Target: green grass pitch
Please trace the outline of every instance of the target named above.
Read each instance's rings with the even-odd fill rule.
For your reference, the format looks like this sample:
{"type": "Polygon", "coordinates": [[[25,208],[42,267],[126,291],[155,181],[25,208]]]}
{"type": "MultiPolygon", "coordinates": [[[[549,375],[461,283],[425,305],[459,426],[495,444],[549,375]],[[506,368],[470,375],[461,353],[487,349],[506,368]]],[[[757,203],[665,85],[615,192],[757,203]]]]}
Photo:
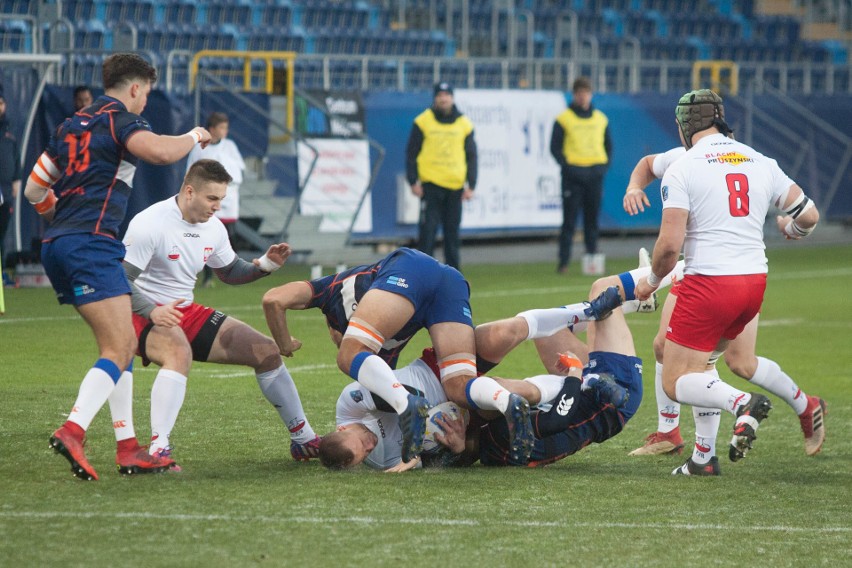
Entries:
{"type": "MultiPolygon", "coordinates": [[[[618,437],[541,470],[470,468],[389,475],[362,469],[345,473],[325,471],[318,463],[296,463],[289,457],[289,435],[247,368],[196,363],[190,377],[186,401],[172,438],[183,473],[123,478],[114,469],[114,441],[105,407],[89,431],[88,454],[102,481],[85,483],[71,476],[67,462],[48,449],[48,435],[65,420],[83,375],[97,355],[90,331],[70,307],[58,307],[49,289],[7,289],[7,313],[0,320],[0,564],[7,566],[481,566],[708,566],[848,566],[852,557],[852,348],[852,247],[805,248],[794,245],[769,252],[770,272],[757,353],[777,361],[806,392],[823,396],[828,402],[827,443],[819,456],[805,457],[798,420],[788,406],[773,396],[774,411],[761,427],[754,451],[736,465],[725,458],[733,418],[724,414],[718,442],[724,475],[709,479],[672,478],[670,471],[686,457],[627,457],[656,426],[651,342],[658,325],[658,315],[629,315],[639,355],[645,362],[645,399],[638,414],[618,437]]],[[[554,275],[550,263],[518,266],[469,266],[475,322],[510,316],[524,309],[559,305],[585,299],[592,278],[554,275]]],[[[292,331],[305,345],[288,363],[316,431],[331,431],[335,398],[349,379],[336,370],[333,349],[319,311],[292,314],[292,331]]],[[[307,268],[294,266],[253,285],[199,290],[196,299],[266,331],[259,299],[268,287],[307,276],[307,268]]],[[[143,369],[138,359],[135,377],[135,419],[141,441],[149,435],[148,404],[155,368],[143,369]]],[[[541,372],[533,347],[523,345],[495,370],[501,376],[520,378],[541,372]]],[[[403,364],[416,357],[428,339],[422,331],[402,356],[403,364]]],[[[740,389],[749,387],[719,363],[721,375],[740,389]]],[[[691,441],[693,429],[688,410],[681,425],[684,438],[691,441]]],[[[632,267],[624,260],[609,262],[610,272],[632,267]]]]}

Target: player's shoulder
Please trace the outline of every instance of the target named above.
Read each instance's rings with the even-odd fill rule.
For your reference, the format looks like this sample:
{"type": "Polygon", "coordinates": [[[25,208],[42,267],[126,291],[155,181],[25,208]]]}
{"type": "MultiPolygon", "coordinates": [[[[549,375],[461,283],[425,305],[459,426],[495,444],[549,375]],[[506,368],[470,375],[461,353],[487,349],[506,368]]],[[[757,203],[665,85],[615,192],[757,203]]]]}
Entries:
{"type": "Polygon", "coordinates": [[[164,200],[154,203],[134,216],[132,222],[144,222],[148,228],[154,226],[161,227],[175,222],[181,219],[180,211],[175,200],[174,195],[164,200]]]}

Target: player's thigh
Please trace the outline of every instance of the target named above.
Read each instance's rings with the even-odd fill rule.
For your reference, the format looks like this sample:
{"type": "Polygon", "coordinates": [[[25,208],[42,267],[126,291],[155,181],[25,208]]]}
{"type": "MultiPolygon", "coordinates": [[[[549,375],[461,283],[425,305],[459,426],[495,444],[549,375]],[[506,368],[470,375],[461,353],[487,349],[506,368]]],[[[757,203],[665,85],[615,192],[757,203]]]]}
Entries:
{"type": "Polygon", "coordinates": [[[701,351],[680,345],[672,341],[667,339],[665,344],[664,355],[665,361],[663,365],[663,383],[668,392],[669,388],[673,389],[678,378],[688,373],[701,373],[705,371],[711,351],[701,351]]]}
{"type": "Polygon", "coordinates": [[[756,344],[758,332],[759,318],[759,313],[746,325],[741,333],[734,339],[729,342],[724,354],[725,361],[731,371],[743,378],[748,379],[753,376],[756,369],[757,362],[756,355],[756,344]]]}
{"type": "Polygon", "coordinates": [[[130,295],[121,295],[76,306],[77,310],[93,331],[100,351],[102,355],[116,356],[122,360],[114,361],[119,364],[129,364],[136,347],[136,337],[132,321],[132,313],[130,295]]]}
{"type": "Polygon", "coordinates": [[[222,324],[214,340],[207,358],[208,362],[238,365],[245,365],[260,370],[273,370],[281,365],[281,357],[279,351],[274,341],[245,323],[235,318],[229,316],[222,324]]]}
{"type": "Polygon", "coordinates": [[[635,357],[635,348],[632,336],[623,312],[617,308],[608,317],[601,321],[590,322],[588,335],[591,351],[597,351],[612,352],[635,357]]]}
{"type": "Polygon", "coordinates": [[[366,323],[387,339],[392,337],[401,330],[414,314],[414,305],[407,297],[391,292],[374,288],[367,291],[359,303],[357,309],[352,318],[366,323]]]}
{"type": "Polygon", "coordinates": [[[144,341],[140,341],[139,352],[147,359],[162,367],[177,371],[186,376],[189,372],[192,362],[192,348],[184,332],[179,326],[165,327],[154,325],[144,337],[144,341]]]}
{"type": "Polygon", "coordinates": [[[558,364],[559,354],[569,352],[579,357],[584,364],[588,361],[589,347],[566,328],[549,337],[535,339],[534,343],[540,359],[548,373],[562,374],[558,364]]]}

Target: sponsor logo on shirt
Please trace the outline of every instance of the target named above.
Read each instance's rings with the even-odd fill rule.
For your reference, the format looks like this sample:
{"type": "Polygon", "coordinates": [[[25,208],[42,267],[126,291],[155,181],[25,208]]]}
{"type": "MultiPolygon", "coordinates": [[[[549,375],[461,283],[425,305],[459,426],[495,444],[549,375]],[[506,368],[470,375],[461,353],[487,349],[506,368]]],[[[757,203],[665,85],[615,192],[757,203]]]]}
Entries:
{"type": "Polygon", "coordinates": [[[180,254],[177,246],[173,246],[167,256],[167,258],[171,261],[178,261],[180,258],[180,254]]]}
{"type": "Polygon", "coordinates": [[[397,286],[403,288],[408,288],[409,285],[404,278],[400,278],[395,276],[392,276],[387,279],[386,283],[388,284],[397,286]]]}
{"type": "Polygon", "coordinates": [[[726,152],[724,153],[706,153],[705,157],[708,163],[713,164],[717,163],[720,164],[737,165],[754,161],[752,158],[737,152],[726,152]]]}
{"type": "Polygon", "coordinates": [[[463,315],[468,318],[471,318],[472,316],[471,311],[469,308],[465,307],[463,309],[463,315]]]}
{"type": "Polygon", "coordinates": [[[566,416],[569,412],[574,403],[574,397],[569,398],[571,399],[566,399],[566,395],[563,394],[559,403],[558,404],[556,412],[561,416],[566,416]]]}
{"type": "Polygon", "coordinates": [[[200,235],[196,233],[185,232],[184,234],[183,232],[183,237],[188,238],[200,238],[200,235]]]}

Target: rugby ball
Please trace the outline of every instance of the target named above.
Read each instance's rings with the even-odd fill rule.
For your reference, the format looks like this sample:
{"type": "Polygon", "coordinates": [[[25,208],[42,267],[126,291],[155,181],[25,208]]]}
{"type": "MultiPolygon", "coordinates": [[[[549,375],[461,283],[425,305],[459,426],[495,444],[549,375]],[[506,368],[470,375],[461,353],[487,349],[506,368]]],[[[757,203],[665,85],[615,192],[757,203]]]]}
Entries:
{"type": "Polygon", "coordinates": [[[463,419],[466,427],[469,423],[469,414],[467,410],[458,406],[456,403],[448,401],[429,408],[426,428],[424,436],[423,451],[428,452],[433,451],[443,446],[435,439],[435,433],[444,433],[436,421],[442,416],[446,416],[450,419],[457,419],[460,415],[463,419]]]}

